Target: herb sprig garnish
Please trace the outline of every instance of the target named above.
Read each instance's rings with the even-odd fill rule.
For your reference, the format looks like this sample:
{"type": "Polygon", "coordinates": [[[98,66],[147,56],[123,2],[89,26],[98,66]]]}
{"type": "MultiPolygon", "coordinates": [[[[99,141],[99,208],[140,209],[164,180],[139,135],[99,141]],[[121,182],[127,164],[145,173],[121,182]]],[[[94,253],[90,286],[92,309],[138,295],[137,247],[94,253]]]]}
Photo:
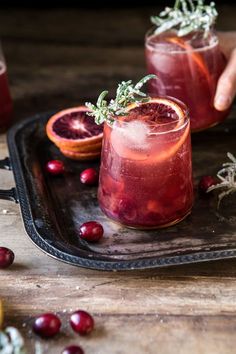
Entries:
{"type": "Polygon", "coordinates": [[[193,31],[204,30],[204,36],[206,37],[209,31],[215,22],[218,14],[213,1],[208,5],[204,5],[204,0],[176,0],[173,8],[167,7],[157,16],[151,16],[151,22],[157,27],[154,34],[160,34],[168,30],[172,29],[176,29],[179,37],[185,36],[193,31]]]}
{"type": "Polygon", "coordinates": [[[222,167],[224,167],[222,169],[218,171],[217,176],[221,182],[208,188],[207,192],[209,192],[216,189],[223,189],[223,192],[220,193],[218,197],[218,209],[219,207],[221,202],[224,197],[235,192],[236,192],[236,159],[232,154],[228,152],[227,155],[230,161],[231,162],[223,163],[222,167]]]}
{"type": "Polygon", "coordinates": [[[94,116],[96,124],[100,124],[106,121],[112,123],[114,122],[116,117],[127,115],[127,108],[129,104],[136,102],[144,102],[149,100],[149,97],[145,93],[141,91],[142,86],[150,79],[156,78],[156,75],[151,74],[142,78],[138,83],[134,85],[132,80],[126,81],[122,81],[118,86],[115,99],[111,99],[109,103],[105,98],[109,91],[103,91],[99,96],[96,105],[86,101],[85,105],[92,111],[86,114],[94,116]]]}

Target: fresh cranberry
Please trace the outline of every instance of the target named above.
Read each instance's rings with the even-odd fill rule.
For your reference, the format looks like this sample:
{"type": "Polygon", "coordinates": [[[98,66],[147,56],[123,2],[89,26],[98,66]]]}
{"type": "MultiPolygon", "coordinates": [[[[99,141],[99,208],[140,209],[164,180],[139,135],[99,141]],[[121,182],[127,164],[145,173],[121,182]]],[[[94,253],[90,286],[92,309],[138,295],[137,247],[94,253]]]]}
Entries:
{"type": "Polygon", "coordinates": [[[46,165],[46,169],[50,174],[55,175],[60,175],[64,173],[65,171],[64,163],[62,161],[58,160],[50,160],[46,165]]]}
{"type": "Polygon", "coordinates": [[[81,172],[80,177],[80,179],[81,183],[89,185],[93,185],[97,184],[98,180],[98,174],[96,170],[92,168],[88,168],[81,172]]]}
{"type": "Polygon", "coordinates": [[[59,318],[55,314],[51,313],[45,313],[47,314],[43,314],[36,318],[33,327],[34,332],[42,337],[47,337],[47,338],[51,337],[55,335],[59,332],[61,326],[61,322],[59,318]]]}
{"type": "Polygon", "coordinates": [[[89,221],[82,224],[79,229],[79,234],[81,238],[86,240],[87,241],[91,242],[95,242],[99,241],[102,237],[104,232],[103,226],[99,223],[95,221],[89,221]]]}
{"type": "Polygon", "coordinates": [[[65,348],[64,349],[62,352],[62,354],[84,354],[84,352],[81,347],[74,345],[70,345],[72,346],[69,346],[65,348]]]}
{"type": "Polygon", "coordinates": [[[214,185],[218,183],[217,182],[215,178],[211,176],[204,176],[200,179],[199,186],[199,192],[203,194],[207,193],[208,188],[209,188],[214,185]]]}
{"type": "Polygon", "coordinates": [[[93,330],[94,326],[94,321],[91,315],[85,311],[81,310],[78,310],[71,315],[70,322],[72,329],[77,333],[82,334],[80,335],[85,335],[89,333],[93,330]]]}
{"type": "Polygon", "coordinates": [[[0,269],[6,268],[10,266],[13,263],[14,259],[14,252],[9,249],[4,247],[0,247],[0,269]]]}

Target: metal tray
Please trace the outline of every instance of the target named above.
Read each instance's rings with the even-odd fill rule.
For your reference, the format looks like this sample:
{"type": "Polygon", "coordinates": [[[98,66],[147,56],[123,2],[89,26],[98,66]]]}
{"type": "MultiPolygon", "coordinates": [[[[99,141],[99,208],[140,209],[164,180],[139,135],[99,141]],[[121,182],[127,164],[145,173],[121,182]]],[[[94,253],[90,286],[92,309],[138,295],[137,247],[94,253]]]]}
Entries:
{"type": "MultiPolygon", "coordinates": [[[[187,219],[175,226],[155,231],[138,231],[119,226],[106,218],[99,209],[96,197],[96,187],[90,187],[82,185],[79,180],[79,173],[84,169],[91,166],[99,167],[99,162],[87,163],[77,162],[64,158],[56,148],[47,138],[45,134],[45,124],[51,113],[37,115],[18,124],[9,131],[8,142],[10,157],[1,161],[0,167],[13,170],[16,186],[10,190],[0,191],[0,198],[13,200],[19,202],[26,231],[34,244],[49,255],[59,260],[82,267],[104,270],[121,270],[142,269],[236,257],[236,216],[235,199],[227,198],[219,212],[216,208],[217,200],[216,196],[201,198],[196,189],[194,207],[192,213],[187,219]],[[105,238],[96,244],[90,244],[85,241],[80,241],[77,236],[78,225],[89,220],[96,220],[101,222],[105,229],[105,238]],[[43,169],[47,160],[56,158],[63,159],[66,165],[67,173],[62,177],[56,177],[48,176],[43,169]]],[[[201,175],[214,174],[225,160],[227,151],[236,152],[236,123],[230,119],[225,123],[204,132],[192,135],[194,179],[196,186],[201,175]]]]}

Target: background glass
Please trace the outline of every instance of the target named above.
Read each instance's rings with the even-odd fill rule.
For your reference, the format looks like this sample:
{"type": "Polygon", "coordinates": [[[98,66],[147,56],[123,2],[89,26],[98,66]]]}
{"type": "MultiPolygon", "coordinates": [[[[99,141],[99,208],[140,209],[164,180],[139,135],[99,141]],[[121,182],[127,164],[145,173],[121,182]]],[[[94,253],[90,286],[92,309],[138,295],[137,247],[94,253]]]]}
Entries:
{"type": "Polygon", "coordinates": [[[6,131],[10,124],[12,119],[12,102],[10,94],[7,76],[7,68],[2,49],[0,42],[0,133],[2,133],[6,131]]]}
{"type": "Polygon", "coordinates": [[[229,110],[222,112],[216,110],[213,105],[217,82],[226,65],[226,60],[220,50],[217,37],[213,31],[205,39],[202,32],[197,32],[184,37],[178,37],[174,31],[168,31],[160,35],[156,35],[151,29],[146,36],[146,55],[147,69],[148,73],[157,74],[157,80],[151,80],[148,87],[151,96],[168,95],[176,98],[184,102],[189,108],[192,131],[202,130],[212,126],[224,120],[228,114],[229,110]]]}

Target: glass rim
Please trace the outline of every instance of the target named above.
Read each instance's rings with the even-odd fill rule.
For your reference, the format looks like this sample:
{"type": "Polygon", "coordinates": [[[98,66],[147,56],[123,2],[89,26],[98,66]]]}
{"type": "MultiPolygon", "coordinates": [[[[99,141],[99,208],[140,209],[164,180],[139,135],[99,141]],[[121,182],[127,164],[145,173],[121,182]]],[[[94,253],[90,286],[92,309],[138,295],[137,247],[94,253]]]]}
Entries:
{"type": "MultiPolygon", "coordinates": [[[[184,113],[183,120],[180,125],[177,125],[177,124],[180,120],[181,119],[174,119],[170,122],[162,123],[164,124],[155,123],[155,122],[151,125],[147,126],[151,129],[150,130],[147,135],[149,136],[158,135],[168,134],[170,133],[177,132],[182,129],[188,124],[190,123],[189,110],[185,103],[176,98],[169,96],[158,96],[157,98],[169,99],[170,100],[176,103],[184,113]],[[164,127],[166,129],[163,131],[154,131],[156,130],[158,126],[164,127]],[[176,125],[173,129],[173,123],[174,124],[176,123],[176,125]],[[172,128],[168,129],[168,127],[172,127],[172,128]]],[[[107,122],[104,123],[109,126],[112,129],[123,129],[129,125],[129,123],[140,120],[136,119],[128,121],[121,120],[120,117],[116,117],[115,121],[111,123],[107,122]],[[118,125],[119,122],[122,122],[122,125],[118,125]]],[[[139,105],[143,105],[151,102],[145,102],[139,105]]],[[[155,98],[155,97],[151,97],[151,99],[155,99],[155,98]]]]}
{"type": "Polygon", "coordinates": [[[190,49],[190,48],[180,51],[176,50],[164,50],[160,48],[157,48],[157,46],[164,47],[166,46],[166,43],[153,44],[147,43],[149,42],[151,37],[158,36],[160,36],[160,34],[156,35],[153,32],[155,28],[155,26],[153,26],[146,32],[145,37],[145,46],[148,50],[150,47],[153,51],[163,53],[177,54],[181,54],[191,52],[189,53],[195,52],[199,52],[214,48],[216,46],[219,44],[219,40],[217,35],[215,31],[213,30],[211,30],[212,34],[213,43],[203,46],[199,48],[194,48],[190,49]]]}

